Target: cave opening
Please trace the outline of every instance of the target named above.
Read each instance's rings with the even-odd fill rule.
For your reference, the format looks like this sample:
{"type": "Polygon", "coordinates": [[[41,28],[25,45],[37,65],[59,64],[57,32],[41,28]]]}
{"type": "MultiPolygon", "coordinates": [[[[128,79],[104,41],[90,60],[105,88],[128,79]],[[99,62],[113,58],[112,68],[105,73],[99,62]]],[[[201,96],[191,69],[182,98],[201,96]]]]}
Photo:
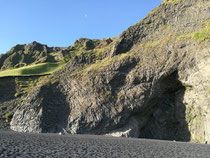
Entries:
{"type": "MultiPolygon", "coordinates": [[[[178,72],[176,71],[161,80],[160,81],[157,85],[156,91],[157,94],[155,98],[156,102],[152,107],[153,110],[150,114],[147,121],[144,125],[140,130],[140,134],[139,137],[142,138],[157,139],[166,140],[187,141],[185,142],[190,141],[191,135],[188,128],[188,125],[185,119],[185,114],[186,108],[184,103],[183,102],[185,92],[185,88],[179,80],[178,77],[178,72]]],[[[151,106],[146,106],[150,107],[151,109],[151,106]]]]}

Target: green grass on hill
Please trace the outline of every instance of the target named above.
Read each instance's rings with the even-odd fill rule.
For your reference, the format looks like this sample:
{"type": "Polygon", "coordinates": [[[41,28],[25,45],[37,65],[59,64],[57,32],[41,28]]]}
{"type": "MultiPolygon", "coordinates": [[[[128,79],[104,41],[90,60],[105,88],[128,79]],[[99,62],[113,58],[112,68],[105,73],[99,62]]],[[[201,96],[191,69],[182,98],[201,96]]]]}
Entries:
{"type": "Polygon", "coordinates": [[[175,4],[180,2],[184,0],[163,0],[163,3],[168,4],[172,3],[175,4]]]}
{"type": "Polygon", "coordinates": [[[57,63],[44,63],[32,65],[19,68],[15,69],[6,70],[4,71],[0,71],[0,77],[15,76],[26,76],[41,75],[50,74],[56,71],[66,64],[63,62],[59,62],[57,63]]]}
{"type": "Polygon", "coordinates": [[[181,38],[191,38],[201,41],[205,41],[209,42],[210,40],[210,21],[205,21],[207,22],[203,22],[203,24],[205,27],[204,26],[203,30],[196,32],[195,32],[188,34],[180,36],[178,37],[181,38]]]}

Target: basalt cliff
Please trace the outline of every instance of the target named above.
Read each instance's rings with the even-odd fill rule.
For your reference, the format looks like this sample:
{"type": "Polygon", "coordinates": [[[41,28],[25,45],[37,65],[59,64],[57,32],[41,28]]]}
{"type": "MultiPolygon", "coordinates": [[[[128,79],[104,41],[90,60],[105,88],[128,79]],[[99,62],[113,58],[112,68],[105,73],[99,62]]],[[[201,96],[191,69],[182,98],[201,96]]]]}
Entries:
{"type": "Polygon", "coordinates": [[[51,47],[34,42],[27,45],[17,45],[8,52],[0,56],[0,122],[1,128],[10,128],[15,131],[41,133],[56,133],[61,132],[73,134],[89,134],[158,139],[196,142],[201,143],[210,143],[210,0],[164,0],[160,5],[149,13],[145,18],[116,37],[99,40],[94,40],[83,38],[78,40],[71,46],[65,48],[51,47]],[[55,71],[47,73],[29,73],[25,75],[24,67],[29,69],[35,65],[42,65],[46,63],[63,63],[61,67],[55,71]],[[22,71],[19,75],[12,76],[7,70],[22,71]]]}

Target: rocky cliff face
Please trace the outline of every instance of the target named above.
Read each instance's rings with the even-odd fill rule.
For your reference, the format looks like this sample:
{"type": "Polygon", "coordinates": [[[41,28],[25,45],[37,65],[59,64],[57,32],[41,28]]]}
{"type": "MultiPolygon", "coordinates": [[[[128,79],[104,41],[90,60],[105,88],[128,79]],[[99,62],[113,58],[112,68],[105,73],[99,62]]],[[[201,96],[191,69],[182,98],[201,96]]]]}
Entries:
{"type": "Polygon", "coordinates": [[[95,40],[79,39],[74,45],[67,50],[74,54],[65,67],[49,76],[46,76],[36,79],[37,84],[23,95],[18,105],[11,122],[11,129],[16,131],[25,132],[60,132],[65,131],[72,134],[99,134],[129,137],[152,138],[158,139],[188,141],[203,143],[210,143],[210,84],[209,80],[210,76],[210,6],[210,0],[172,0],[164,2],[150,13],[147,17],[135,25],[129,28],[116,38],[103,40],[95,40]],[[80,53],[77,52],[79,47],[80,53]]]}

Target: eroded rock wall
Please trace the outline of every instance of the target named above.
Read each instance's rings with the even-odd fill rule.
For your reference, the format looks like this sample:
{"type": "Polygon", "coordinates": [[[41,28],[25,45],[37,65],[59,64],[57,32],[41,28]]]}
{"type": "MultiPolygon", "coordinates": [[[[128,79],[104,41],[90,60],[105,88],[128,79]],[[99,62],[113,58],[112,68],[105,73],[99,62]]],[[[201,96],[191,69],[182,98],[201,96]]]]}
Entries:
{"type": "Polygon", "coordinates": [[[210,113],[210,93],[209,89],[210,85],[210,50],[207,48],[202,49],[204,50],[199,50],[200,52],[196,52],[197,56],[197,58],[195,58],[194,64],[191,69],[187,69],[186,68],[185,73],[189,75],[185,78],[180,77],[183,84],[187,86],[186,87],[185,93],[183,98],[183,102],[186,107],[186,117],[191,135],[191,141],[195,142],[204,143],[209,143],[210,141],[210,134],[209,125],[210,117],[209,119],[210,113]],[[203,57],[201,57],[201,53],[203,57]]]}

